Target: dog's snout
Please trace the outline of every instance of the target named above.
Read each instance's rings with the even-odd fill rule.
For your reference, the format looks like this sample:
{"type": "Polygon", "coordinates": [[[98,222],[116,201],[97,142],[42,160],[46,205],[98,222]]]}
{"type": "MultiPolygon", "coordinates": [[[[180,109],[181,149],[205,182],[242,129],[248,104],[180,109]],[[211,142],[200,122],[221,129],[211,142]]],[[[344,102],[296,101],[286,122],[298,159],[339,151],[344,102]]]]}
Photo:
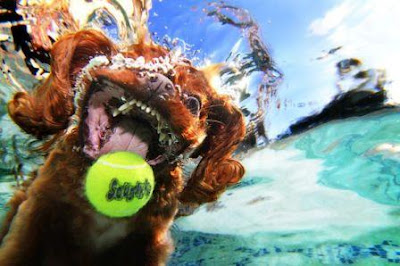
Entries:
{"type": "Polygon", "coordinates": [[[148,90],[149,88],[151,94],[155,96],[160,96],[160,97],[165,99],[169,97],[174,96],[176,92],[175,86],[174,85],[170,79],[163,75],[158,73],[154,73],[149,76],[148,83],[148,90]]]}

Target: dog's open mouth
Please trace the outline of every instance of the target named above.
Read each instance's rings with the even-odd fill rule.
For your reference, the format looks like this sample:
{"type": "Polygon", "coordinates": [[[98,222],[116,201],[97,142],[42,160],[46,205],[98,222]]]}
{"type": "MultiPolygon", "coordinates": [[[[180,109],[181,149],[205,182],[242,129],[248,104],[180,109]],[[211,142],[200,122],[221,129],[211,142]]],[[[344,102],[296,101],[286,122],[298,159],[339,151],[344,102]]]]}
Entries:
{"type": "Polygon", "coordinates": [[[103,80],[93,83],[86,98],[86,107],[83,113],[83,122],[81,127],[83,138],[83,150],[86,155],[94,159],[103,154],[115,151],[129,151],[134,152],[142,156],[151,165],[157,165],[167,160],[182,147],[178,137],[174,134],[166,121],[160,114],[156,106],[149,105],[150,103],[139,100],[135,97],[134,93],[124,89],[104,78],[103,80]]]}
{"type": "Polygon", "coordinates": [[[95,159],[104,154],[115,151],[127,151],[134,152],[142,156],[150,165],[157,165],[165,162],[172,163],[191,156],[204,140],[206,135],[204,130],[198,130],[203,126],[203,122],[200,123],[200,101],[195,97],[183,92],[179,84],[176,84],[175,67],[181,63],[180,59],[168,57],[158,57],[146,62],[142,56],[134,59],[118,54],[109,59],[105,56],[94,57],[81,71],[76,80],[74,101],[77,108],[70,125],[79,125],[80,138],[82,150],[88,157],[95,159]]]}

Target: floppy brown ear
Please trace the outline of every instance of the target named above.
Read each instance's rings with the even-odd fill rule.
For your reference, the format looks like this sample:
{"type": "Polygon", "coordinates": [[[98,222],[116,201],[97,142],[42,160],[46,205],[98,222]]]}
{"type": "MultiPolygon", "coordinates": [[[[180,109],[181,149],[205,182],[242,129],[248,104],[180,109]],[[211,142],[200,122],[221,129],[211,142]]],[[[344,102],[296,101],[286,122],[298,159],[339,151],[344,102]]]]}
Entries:
{"type": "Polygon", "coordinates": [[[48,78],[31,93],[25,92],[18,92],[8,104],[8,110],[11,117],[24,131],[39,138],[47,135],[54,134],[64,129],[68,126],[68,119],[74,113],[73,96],[72,86],[77,73],[87,64],[92,57],[99,55],[110,55],[114,48],[111,42],[102,33],[92,30],[87,30],[76,33],[67,35],[54,44],[51,53],[51,72],[48,78]]]}
{"type": "Polygon", "coordinates": [[[208,119],[209,124],[209,128],[207,132],[207,137],[203,143],[200,152],[202,159],[190,178],[181,195],[180,199],[182,203],[192,203],[199,204],[216,200],[221,193],[225,190],[227,186],[237,183],[244,175],[244,167],[236,160],[232,158],[232,153],[243,138],[245,134],[245,125],[243,116],[239,109],[230,104],[227,98],[221,97],[211,103],[208,119]]]}

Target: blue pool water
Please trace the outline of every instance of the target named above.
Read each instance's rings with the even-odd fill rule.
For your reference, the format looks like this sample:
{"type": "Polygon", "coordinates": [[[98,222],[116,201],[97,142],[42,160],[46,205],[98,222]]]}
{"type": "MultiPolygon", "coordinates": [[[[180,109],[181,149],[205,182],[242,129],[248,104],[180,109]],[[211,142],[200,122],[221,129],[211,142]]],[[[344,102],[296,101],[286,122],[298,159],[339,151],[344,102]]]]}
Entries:
{"type": "Polygon", "coordinates": [[[400,144],[400,138],[397,134],[400,120],[400,115],[397,110],[373,113],[367,116],[328,123],[303,134],[277,142],[262,150],[255,152],[243,160],[247,168],[247,175],[241,183],[227,192],[216,204],[204,207],[191,217],[180,219],[176,222],[174,236],[177,242],[177,250],[171,261],[171,265],[254,265],[330,265],[345,264],[368,265],[383,265],[400,262],[400,187],[398,165],[400,152],[392,149],[400,144]]]}

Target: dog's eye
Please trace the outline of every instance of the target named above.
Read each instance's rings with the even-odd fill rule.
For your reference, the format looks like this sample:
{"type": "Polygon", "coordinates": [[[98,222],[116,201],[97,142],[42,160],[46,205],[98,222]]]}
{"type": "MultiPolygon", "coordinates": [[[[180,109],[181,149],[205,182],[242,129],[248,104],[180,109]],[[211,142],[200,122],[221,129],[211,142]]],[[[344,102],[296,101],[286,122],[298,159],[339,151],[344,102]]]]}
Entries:
{"type": "Polygon", "coordinates": [[[196,97],[190,96],[188,96],[185,100],[185,104],[192,114],[198,116],[200,111],[201,105],[200,101],[196,97]]]}

